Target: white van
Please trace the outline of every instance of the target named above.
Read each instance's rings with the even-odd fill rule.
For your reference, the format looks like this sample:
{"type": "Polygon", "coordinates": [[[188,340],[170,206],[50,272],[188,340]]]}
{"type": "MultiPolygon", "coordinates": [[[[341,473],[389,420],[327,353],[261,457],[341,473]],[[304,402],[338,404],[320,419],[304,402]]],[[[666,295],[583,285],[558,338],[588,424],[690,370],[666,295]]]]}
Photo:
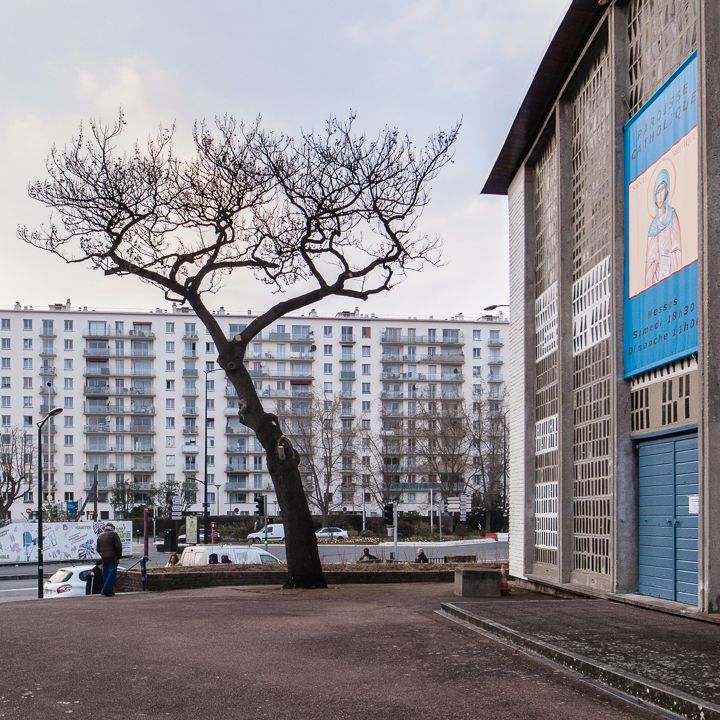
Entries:
{"type": "Polygon", "coordinates": [[[215,554],[220,564],[223,556],[227,556],[232,564],[250,564],[277,565],[281,562],[273,555],[261,548],[241,545],[198,545],[196,546],[189,546],[184,549],[180,558],[180,565],[184,567],[193,566],[205,566],[210,564],[210,555],[215,554]]]}
{"type": "Polygon", "coordinates": [[[282,523],[273,523],[266,526],[266,527],[256,532],[250,533],[246,538],[248,542],[264,542],[267,536],[267,541],[284,541],[285,537],[284,526],[282,523]]]}

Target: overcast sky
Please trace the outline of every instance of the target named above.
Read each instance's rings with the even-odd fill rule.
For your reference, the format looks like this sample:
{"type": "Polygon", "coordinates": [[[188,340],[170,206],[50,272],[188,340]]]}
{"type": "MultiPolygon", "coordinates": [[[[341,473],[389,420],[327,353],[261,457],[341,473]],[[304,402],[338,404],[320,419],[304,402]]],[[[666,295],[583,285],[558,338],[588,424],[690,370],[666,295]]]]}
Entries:
{"type": "MultiPolygon", "coordinates": [[[[353,3],[327,0],[232,1],[130,0],[113,4],[87,0],[28,0],[4,4],[0,36],[0,134],[4,147],[0,167],[0,234],[3,252],[0,268],[0,307],[18,302],[38,308],[70,298],[74,305],[119,309],[150,309],[164,304],[159,290],[131,279],[106,278],[96,271],[66,265],[57,258],[23,244],[16,236],[17,225],[38,225],[48,213],[27,197],[27,181],[43,177],[44,160],[53,142],[62,147],[85,118],[113,119],[121,105],[126,113],[129,133],[144,139],[162,123],[176,122],[179,144],[187,144],[193,120],[226,113],[249,120],[261,113],[265,127],[290,132],[321,126],[330,113],[343,117],[352,109],[357,113],[357,126],[372,133],[386,124],[397,126],[417,142],[462,118],[463,125],[454,160],[434,182],[431,202],[422,219],[423,231],[444,237],[444,267],[413,275],[390,293],[363,303],[360,311],[395,315],[478,316],[487,304],[508,302],[506,198],[480,196],[480,190],[568,0],[368,0],[353,3]]],[[[212,305],[238,311],[263,309],[272,300],[261,286],[235,285],[231,281],[212,305]]],[[[355,307],[353,300],[329,299],[317,311],[328,312],[355,307]]]]}

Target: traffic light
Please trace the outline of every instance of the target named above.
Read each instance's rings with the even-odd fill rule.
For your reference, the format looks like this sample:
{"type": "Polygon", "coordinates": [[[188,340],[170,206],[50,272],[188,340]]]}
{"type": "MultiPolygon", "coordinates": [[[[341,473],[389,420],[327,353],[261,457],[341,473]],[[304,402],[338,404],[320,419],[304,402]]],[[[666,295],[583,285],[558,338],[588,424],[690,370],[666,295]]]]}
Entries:
{"type": "Polygon", "coordinates": [[[256,508],[255,514],[261,516],[265,515],[265,496],[256,496],[255,502],[256,508]]]}
{"type": "Polygon", "coordinates": [[[393,503],[389,503],[384,505],[383,510],[383,516],[384,524],[390,526],[394,525],[394,507],[393,503]]]}

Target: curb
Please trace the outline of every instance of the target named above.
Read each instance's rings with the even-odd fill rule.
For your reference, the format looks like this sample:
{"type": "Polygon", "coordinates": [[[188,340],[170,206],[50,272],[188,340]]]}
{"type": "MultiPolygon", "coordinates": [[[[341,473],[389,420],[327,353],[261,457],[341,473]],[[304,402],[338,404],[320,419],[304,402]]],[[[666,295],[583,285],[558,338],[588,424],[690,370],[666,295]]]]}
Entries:
{"type": "Polygon", "coordinates": [[[665,685],[634,674],[621,671],[588,657],[571,653],[551,644],[535,639],[501,624],[465,611],[452,603],[442,603],[440,614],[454,622],[460,621],[478,627],[519,647],[528,649],[561,665],[635,698],[691,720],[720,720],[720,706],[665,685]]]}

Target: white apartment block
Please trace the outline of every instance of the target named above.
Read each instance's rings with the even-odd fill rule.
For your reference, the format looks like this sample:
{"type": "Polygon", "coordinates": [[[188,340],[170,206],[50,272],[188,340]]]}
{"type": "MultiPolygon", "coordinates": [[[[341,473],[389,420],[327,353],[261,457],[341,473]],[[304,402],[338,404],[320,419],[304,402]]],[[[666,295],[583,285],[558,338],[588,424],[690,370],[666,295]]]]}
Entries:
{"type": "MultiPolygon", "coordinates": [[[[147,502],[149,492],[167,480],[197,482],[197,497],[190,510],[202,513],[205,473],[211,515],[253,514],[256,495],[265,494],[268,512],[276,515],[277,505],[262,449],[251,431],[239,424],[235,392],[218,369],[214,343],[194,313],[177,306],[146,312],[112,312],[72,307],[69,301],[42,309],[21,306],[0,310],[0,434],[18,426],[36,443],[37,425],[54,406],[64,410],[45,424],[43,439],[43,497],[56,502],[84,501],[93,486],[97,466],[100,518],[114,518],[109,495],[117,480],[130,483],[136,504],[147,502]]],[[[283,319],[249,344],[246,362],[266,410],[298,415],[306,410],[308,397],[317,392],[342,398],[341,422],[348,433],[359,427],[380,433],[398,419],[413,413],[415,396],[469,401],[485,392],[496,412],[504,412],[506,354],[508,346],[508,320],[500,314],[469,320],[460,315],[449,318],[396,318],[362,314],[357,310],[324,317],[314,311],[283,319]]],[[[340,469],[336,483],[341,506],[349,512],[381,513],[364,490],[363,468],[358,458],[340,469]]],[[[428,501],[427,483],[401,458],[394,477],[408,509],[424,510],[428,501]]],[[[238,333],[255,318],[252,312],[233,314],[221,308],[215,313],[229,337],[238,333]]],[[[37,478],[25,494],[12,505],[11,518],[18,519],[37,504],[37,478]]]]}

